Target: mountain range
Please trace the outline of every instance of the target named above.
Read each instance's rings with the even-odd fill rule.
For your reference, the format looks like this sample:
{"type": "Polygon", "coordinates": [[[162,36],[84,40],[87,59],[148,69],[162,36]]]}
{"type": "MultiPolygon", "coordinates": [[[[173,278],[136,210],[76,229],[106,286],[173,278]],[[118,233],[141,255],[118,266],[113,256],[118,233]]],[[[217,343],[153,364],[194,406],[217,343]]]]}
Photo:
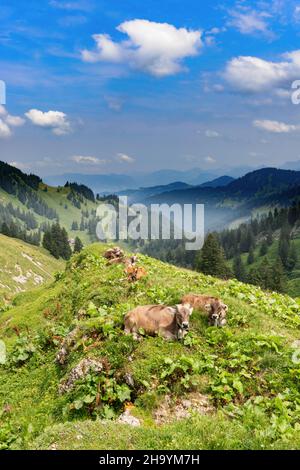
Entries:
{"type": "Polygon", "coordinates": [[[246,219],[261,210],[265,210],[276,205],[287,205],[300,196],[300,171],[284,170],[273,168],[264,168],[247,174],[231,182],[227,186],[211,187],[201,187],[201,186],[178,190],[168,191],[143,199],[143,202],[148,205],[165,203],[171,205],[175,203],[184,204],[194,204],[196,203],[205,205],[205,222],[207,230],[218,230],[231,223],[242,218],[246,219]]]}
{"type": "Polygon", "coordinates": [[[166,169],[149,173],[133,172],[129,174],[90,174],[68,173],[62,175],[46,176],[44,179],[46,183],[52,186],[64,186],[67,181],[80,183],[90,187],[96,193],[105,194],[134,189],[169,185],[175,182],[185,183],[193,186],[197,186],[228,174],[231,178],[237,178],[253,170],[253,168],[244,166],[236,168],[222,168],[214,170],[205,170],[198,168],[193,168],[185,171],[166,169]]]}
{"type": "MultiPolygon", "coordinates": [[[[214,178],[196,186],[178,180],[165,185],[159,184],[149,187],[137,186],[141,189],[119,190],[123,183],[126,187],[130,181],[120,174],[114,181],[115,186],[119,180],[118,195],[129,195],[129,202],[139,202],[149,205],[153,203],[183,204],[196,203],[205,205],[205,218],[206,230],[219,230],[231,223],[235,223],[242,219],[248,219],[254,214],[260,211],[265,211],[276,205],[288,205],[300,196],[300,171],[296,171],[273,168],[262,168],[248,173],[236,179],[231,176],[225,176],[214,178]]],[[[69,184],[58,188],[46,185],[39,177],[25,174],[13,167],[0,162],[0,208],[7,219],[9,216],[9,208],[1,209],[1,203],[10,204],[19,208],[25,214],[11,214],[11,216],[31,219],[26,221],[27,225],[34,223],[37,229],[39,224],[59,219],[69,232],[71,237],[76,237],[76,226],[83,225],[81,235],[86,241],[90,241],[87,231],[92,234],[94,230],[97,201],[86,199],[94,196],[85,186],[73,185],[69,184]]],[[[98,187],[99,192],[104,192],[105,182],[103,187],[98,187]]],[[[165,172],[157,172],[162,177],[166,177],[165,172]]],[[[173,172],[170,177],[178,176],[177,172],[173,172]]],[[[86,180],[80,178],[76,183],[81,183],[86,180]]],[[[94,175],[96,183],[99,176],[94,175]]],[[[79,175],[73,174],[74,180],[79,175]]]]}
{"type": "MultiPolygon", "coordinates": [[[[127,174],[118,173],[102,174],[93,174],[67,173],[60,175],[45,176],[44,181],[51,186],[64,186],[67,181],[86,185],[92,189],[95,193],[104,194],[108,194],[128,190],[161,186],[166,186],[175,182],[180,182],[195,186],[199,186],[211,181],[227,175],[232,178],[238,178],[256,170],[266,168],[263,165],[255,167],[245,166],[233,167],[225,166],[208,170],[209,169],[194,168],[187,170],[180,170],[164,169],[148,173],[132,171],[127,174]]],[[[287,162],[279,167],[282,169],[300,171],[300,160],[287,162]]]]}

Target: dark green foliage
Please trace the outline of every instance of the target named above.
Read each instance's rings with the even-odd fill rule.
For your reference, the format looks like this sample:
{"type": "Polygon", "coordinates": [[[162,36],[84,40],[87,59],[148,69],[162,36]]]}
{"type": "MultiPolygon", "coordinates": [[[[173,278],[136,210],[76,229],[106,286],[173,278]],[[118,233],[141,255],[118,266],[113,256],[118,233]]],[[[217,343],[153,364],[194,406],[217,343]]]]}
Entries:
{"type": "Polygon", "coordinates": [[[234,258],[233,267],[233,271],[235,278],[243,282],[246,280],[246,273],[244,265],[242,259],[240,255],[238,255],[234,258]]]}
{"type": "Polygon", "coordinates": [[[255,259],[254,251],[252,247],[251,250],[249,252],[247,259],[247,264],[250,265],[254,263],[255,259]]]}
{"type": "Polygon", "coordinates": [[[38,246],[40,243],[40,235],[39,231],[35,231],[38,226],[35,216],[29,211],[23,211],[9,203],[5,206],[0,204],[0,233],[10,237],[20,239],[28,243],[38,246]]]}
{"type": "Polygon", "coordinates": [[[52,220],[58,217],[56,211],[49,207],[36,193],[42,180],[33,174],[27,175],[16,168],[0,161],[0,188],[1,188],[8,193],[17,197],[21,203],[25,205],[39,215],[44,216],[52,220]]]}
{"type": "Polygon", "coordinates": [[[286,276],[285,274],[283,265],[280,258],[278,258],[272,268],[272,274],[270,277],[270,288],[275,291],[281,292],[285,292],[286,290],[286,276]]]}
{"type": "Polygon", "coordinates": [[[266,240],[264,240],[260,248],[260,253],[259,253],[261,257],[265,256],[268,252],[268,244],[266,240]]]}
{"type": "Polygon", "coordinates": [[[81,209],[81,205],[83,201],[83,197],[79,194],[75,192],[75,191],[71,189],[70,193],[68,194],[67,199],[71,202],[73,206],[79,209],[81,209]]]}
{"type": "Polygon", "coordinates": [[[288,260],[290,247],[290,226],[286,225],[282,227],[280,235],[279,246],[279,256],[282,262],[283,266],[287,268],[288,264],[288,260]]]}
{"type": "Polygon", "coordinates": [[[74,249],[74,253],[78,253],[82,251],[83,247],[83,244],[80,238],[78,237],[76,237],[75,240],[74,249]]]}
{"type": "Polygon", "coordinates": [[[72,253],[69,242],[67,233],[65,229],[60,227],[59,223],[55,223],[50,229],[45,232],[43,240],[43,247],[49,251],[55,258],[62,258],[68,260],[72,253]]]}
{"type": "Polygon", "coordinates": [[[70,183],[68,181],[64,187],[71,188],[72,191],[84,197],[84,198],[93,202],[95,202],[95,197],[93,192],[91,189],[84,185],[75,183],[70,183]]]}
{"type": "Polygon", "coordinates": [[[248,282],[260,286],[264,289],[281,292],[286,292],[286,277],[282,263],[280,258],[277,259],[275,263],[271,264],[268,258],[264,258],[264,259],[259,266],[254,268],[250,269],[248,276],[248,282]]]}
{"type": "Polygon", "coordinates": [[[206,274],[213,275],[218,277],[225,278],[229,276],[229,269],[226,264],[224,254],[217,237],[215,234],[212,233],[207,236],[202,249],[199,253],[196,260],[196,269],[206,274]]]}
{"type": "Polygon", "coordinates": [[[289,248],[288,256],[287,261],[287,267],[288,271],[293,271],[297,263],[298,259],[298,255],[296,247],[294,243],[292,242],[291,241],[289,248]]]}

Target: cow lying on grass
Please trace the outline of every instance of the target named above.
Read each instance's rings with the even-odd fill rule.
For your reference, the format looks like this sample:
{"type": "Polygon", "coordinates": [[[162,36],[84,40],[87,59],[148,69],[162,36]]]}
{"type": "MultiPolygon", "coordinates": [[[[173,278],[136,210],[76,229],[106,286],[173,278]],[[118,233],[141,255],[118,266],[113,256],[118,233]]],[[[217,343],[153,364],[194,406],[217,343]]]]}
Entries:
{"type": "Polygon", "coordinates": [[[207,295],[203,295],[187,294],[182,298],[181,303],[188,303],[196,310],[200,310],[206,313],[208,317],[210,327],[211,326],[216,326],[221,327],[225,326],[227,322],[226,317],[228,309],[228,306],[222,302],[219,298],[212,297],[207,295]]]}
{"type": "Polygon", "coordinates": [[[140,306],[129,312],[125,317],[125,334],[132,334],[138,340],[139,332],[142,331],[147,335],[154,336],[158,335],[168,340],[181,340],[188,332],[190,319],[193,309],[190,304],[182,304],[175,307],[171,307],[159,305],[140,306]]]}

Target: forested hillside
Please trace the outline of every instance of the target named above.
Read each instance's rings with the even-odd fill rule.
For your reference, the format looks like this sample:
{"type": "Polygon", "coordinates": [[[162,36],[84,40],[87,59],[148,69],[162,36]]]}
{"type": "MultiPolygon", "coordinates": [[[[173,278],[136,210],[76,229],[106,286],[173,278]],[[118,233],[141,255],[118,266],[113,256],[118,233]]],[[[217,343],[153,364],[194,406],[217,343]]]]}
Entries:
{"type": "Polygon", "coordinates": [[[86,244],[95,240],[96,214],[97,203],[93,192],[86,186],[71,182],[67,182],[64,187],[53,188],[44,184],[40,178],[34,175],[27,175],[15,168],[5,163],[0,162],[0,232],[7,236],[17,238],[37,246],[41,245],[44,234],[49,230],[52,225],[58,223],[65,228],[70,238],[74,239],[78,236],[86,244]]]}
{"type": "Polygon", "coordinates": [[[149,255],[179,266],[191,268],[209,274],[226,278],[234,277],[241,281],[255,284],[265,289],[285,292],[294,297],[300,296],[300,203],[295,201],[292,206],[285,208],[276,208],[253,218],[250,222],[241,224],[236,228],[213,233],[214,243],[206,243],[199,253],[185,250],[185,241],[171,240],[155,241],[138,244],[140,250],[149,255]]]}
{"type": "Polygon", "coordinates": [[[233,275],[241,281],[247,281],[261,286],[266,289],[284,291],[293,296],[300,296],[300,278],[299,273],[300,249],[300,203],[295,202],[291,207],[272,210],[267,214],[253,220],[247,224],[243,224],[234,230],[225,230],[218,235],[221,244],[232,269],[233,275]]]}

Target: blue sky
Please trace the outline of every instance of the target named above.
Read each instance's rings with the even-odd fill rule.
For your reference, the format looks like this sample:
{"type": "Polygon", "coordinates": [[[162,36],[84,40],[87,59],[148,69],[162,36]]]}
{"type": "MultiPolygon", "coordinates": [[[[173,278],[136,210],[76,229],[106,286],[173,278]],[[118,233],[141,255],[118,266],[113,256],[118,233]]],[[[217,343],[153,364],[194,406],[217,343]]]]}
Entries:
{"type": "Polygon", "coordinates": [[[59,174],[69,171],[89,173],[148,171],[164,168],[183,169],[195,167],[210,169],[244,165],[278,165],[288,160],[300,160],[300,107],[291,103],[291,83],[300,78],[300,1],[219,1],[201,2],[197,0],[173,1],[95,0],[2,0],[0,12],[0,79],[7,83],[7,104],[0,109],[0,158],[28,171],[34,171],[42,175],[59,174]]]}

